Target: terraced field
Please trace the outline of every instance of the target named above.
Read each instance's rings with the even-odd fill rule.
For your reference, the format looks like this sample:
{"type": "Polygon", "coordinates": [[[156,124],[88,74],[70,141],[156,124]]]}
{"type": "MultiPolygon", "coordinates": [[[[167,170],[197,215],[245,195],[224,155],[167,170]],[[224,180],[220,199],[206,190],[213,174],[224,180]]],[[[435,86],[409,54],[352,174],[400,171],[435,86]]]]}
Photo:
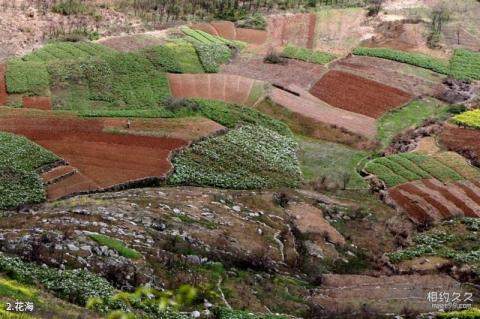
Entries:
{"type": "Polygon", "coordinates": [[[290,43],[299,46],[313,49],[315,42],[316,14],[293,14],[291,15],[273,15],[268,17],[268,26],[269,38],[272,47],[283,47],[290,43]]]}
{"type": "Polygon", "coordinates": [[[390,110],[405,104],[412,99],[411,95],[398,89],[345,72],[339,71],[329,71],[316,83],[310,91],[313,95],[331,105],[349,111],[365,115],[370,117],[377,118],[386,112],[390,110]]]}
{"type": "Polygon", "coordinates": [[[248,104],[251,90],[256,85],[256,81],[251,79],[240,76],[223,74],[202,74],[198,75],[192,74],[168,74],[168,78],[171,92],[174,97],[185,98],[199,98],[213,100],[219,100],[227,102],[243,104],[248,104]]]}
{"type": "Polygon", "coordinates": [[[195,24],[191,26],[191,28],[203,31],[216,36],[220,36],[226,39],[231,40],[235,40],[242,41],[247,43],[259,45],[264,44],[267,40],[268,35],[266,31],[249,29],[241,28],[236,28],[233,22],[226,21],[214,21],[210,23],[205,23],[195,24]]]}

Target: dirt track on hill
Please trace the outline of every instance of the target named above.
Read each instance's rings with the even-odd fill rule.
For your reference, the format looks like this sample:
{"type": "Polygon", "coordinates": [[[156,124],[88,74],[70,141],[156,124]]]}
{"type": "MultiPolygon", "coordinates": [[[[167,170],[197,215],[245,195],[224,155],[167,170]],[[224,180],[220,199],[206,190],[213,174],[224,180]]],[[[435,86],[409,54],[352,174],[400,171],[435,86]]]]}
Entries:
{"type": "Polygon", "coordinates": [[[414,97],[403,91],[350,73],[339,71],[329,71],[311,88],[311,93],[318,98],[333,106],[374,118],[378,118],[386,112],[407,103],[414,97]]]}

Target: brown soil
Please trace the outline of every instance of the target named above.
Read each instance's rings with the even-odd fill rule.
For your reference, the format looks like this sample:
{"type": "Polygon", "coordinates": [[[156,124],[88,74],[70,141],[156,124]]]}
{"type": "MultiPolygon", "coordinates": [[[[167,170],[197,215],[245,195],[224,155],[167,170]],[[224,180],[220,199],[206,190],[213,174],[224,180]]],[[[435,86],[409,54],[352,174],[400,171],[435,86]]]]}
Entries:
{"type": "Polygon", "coordinates": [[[42,110],[51,110],[52,108],[52,102],[50,97],[40,96],[24,96],[22,99],[22,103],[24,108],[32,108],[42,110]]]}
{"type": "Polygon", "coordinates": [[[226,39],[232,40],[236,40],[236,28],[234,23],[229,21],[214,21],[209,24],[217,31],[218,35],[226,39]]]}
{"type": "Polygon", "coordinates": [[[77,172],[75,168],[69,165],[61,165],[56,167],[49,171],[42,174],[42,178],[43,182],[45,185],[52,184],[57,181],[64,178],[74,174],[77,172]]]}
{"type": "Polygon", "coordinates": [[[363,115],[354,113],[334,107],[320,101],[316,102],[303,98],[294,95],[279,89],[275,89],[271,91],[270,97],[273,102],[282,106],[295,113],[312,118],[320,122],[343,128],[348,131],[370,138],[374,138],[376,134],[376,125],[374,119],[363,115]]]}
{"type": "Polygon", "coordinates": [[[268,17],[268,32],[272,48],[283,47],[290,43],[298,46],[310,48],[314,48],[314,41],[316,22],[316,14],[290,14],[288,15],[272,15],[268,17]]]}
{"type": "Polygon", "coordinates": [[[202,23],[198,24],[195,24],[191,26],[191,28],[203,31],[211,34],[217,36],[219,36],[219,34],[217,31],[211,24],[207,23],[202,23]]]}
{"type": "Polygon", "coordinates": [[[104,126],[102,120],[88,120],[68,118],[50,118],[38,116],[33,118],[23,117],[0,119],[1,130],[23,135],[55,153],[78,169],[81,174],[62,180],[59,185],[55,184],[48,191],[55,189],[54,199],[57,195],[58,188],[79,192],[82,187],[86,188],[85,191],[95,188],[110,188],[114,186],[155,177],[159,178],[165,176],[172,168],[169,158],[171,151],[187,146],[188,142],[184,140],[169,138],[160,138],[119,134],[110,134],[102,132],[104,126]]]}
{"type": "Polygon", "coordinates": [[[369,57],[357,56],[350,55],[345,58],[333,62],[329,68],[333,70],[344,71],[358,75],[380,83],[387,83],[391,86],[416,96],[428,95],[433,96],[437,93],[444,77],[434,72],[428,71],[401,63],[389,60],[369,57]]]}
{"type": "Polygon", "coordinates": [[[331,105],[337,107],[353,112],[359,113],[370,117],[377,118],[392,109],[407,103],[412,97],[411,95],[398,89],[345,72],[337,71],[328,71],[314,86],[310,91],[313,95],[331,105]]]}
{"type": "Polygon", "coordinates": [[[167,30],[158,31],[148,32],[138,34],[130,35],[115,36],[103,38],[96,42],[120,52],[126,52],[138,50],[147,47],[163,45],[168,36],[167,30]]]}
{"type": "Polygon", "coordinates": [[[198,98],[215,100],[219,100],[232,103],[246,104],[255,81],[248,78],[239,76],[222,74],[169,74],[168,77],[171,91],[173,96],[184,98],[198,98]]]}
{"type": "Polygon", "coordinates": [[[90,179],[81,173],[77,173],[73,175],[60,180],[57,182],[46,186],[47,196],[48,200],[55,200],[63,198],[71,195],[78,194],[87,193],[95,191],[101,188],[100,186],[90,179]]]}
{"type": "Polygon", "coordinates": [[[446,125],[439,137],[439,142],[444,145],[450,150],[458,153],[464,156],[470,160],[474,163],[480,164],[480,130],[476,129],[464,128],[456,126],[450,125],[446,125]]]}
{"type": "MultiPolygon", "coordinates": [[[[216,36],[220,36],[230,40],[237,40],[245,42],[254,45],[251,47],[260,46],[268,41],[268,34],[266,31],[250,29],[242,28],[236,28],[233,22],[225,21],[215,21],[210,23],[205,23],[195,24],[191,26],[191,28],[200,30],[211,34],[216,36]]],[[[259,49],[259,51],[264,51],[264,49],[259,49]]]]}
{"type": "Polygon", "coordinates": [[[263,57],[239,56],[230,63],[222,67],[221,72],[227,74],[231,74],[238,75],[279,85],[287,88],[292,85],[296,85],[308,91],[312,86],[327,70],[324,66],[317,64],[313,64],[297,60],[289,60],[287,65],[264,63],[263,57]]]}
{"type": "Polygon", "coordinates": [[[0,64],[0,105],[2,105],[6,104],[8,100],[8,96],[6,90],[5,75],[6,67],[4,64],[0,64]]]}
{"type": "Polygon", "coordinates": [[[368,309],[374,313],[379,312],[383,314],[390,313],[399,313],[407,308],[413,311],[426,312],[433,311],[432,307],[432,303],[428,301],[427,296],[430,291],[437,291],[441,286],[441,291],[449,293],[465,291],[465,287],[447,275],[421,275],[387,276],[374,277],[359,275],[343,275],[329,274],[324,275],[321,288],[315,289],[312,300],[315,304],[322,305],[325,311],[339,314],[344,313],[346,318],[356,318],[359,312],[368,309]]]}
{"type": "Polygon", "coordinates": [[[423,223],[428,220],[432,221],[436,221],[457,216],[461,216],[480,217],[480,197],[477,195],[480,189],[471,182],[465,181],[445,184],[433,179],[406,183],[395,187],[389,190],[389,195],[400,209],[406,212],[413,221],[419,223],[423,223]]]}
{"type": "Polygon", "coordinates": [[[266,31],[249,29],[243,28],[237,28],[236,31],[236,40],[242,41],[247,43],[260,45],[265,43],[268,39],[268,34],[266,31]]]}

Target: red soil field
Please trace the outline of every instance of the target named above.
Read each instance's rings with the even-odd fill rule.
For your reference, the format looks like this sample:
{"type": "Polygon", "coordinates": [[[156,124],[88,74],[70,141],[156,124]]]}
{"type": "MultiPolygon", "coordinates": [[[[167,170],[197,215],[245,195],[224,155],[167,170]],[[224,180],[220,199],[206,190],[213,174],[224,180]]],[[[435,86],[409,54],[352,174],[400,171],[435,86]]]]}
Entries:
{"type": "Polygon", "coordinates": [[[285,46],[289,43],[299,46],[313,49],[316,23],[316,14],[295,14],[293,15],[273,15],[268,18],[268,30],[270,39],[273,47],[281,47],[285,46]]]}
{"type": "Polygon", "coordinates": [[[75,168],[69,165],[61,165],[56,167],[49,171],[42,174],[42,180],[44,184],[45,185],[52,184],[59,180],[75,174],[77,172],[75,168]]]}
{"type": "Polygon", "coordinates": [[[236,28],[234,23],[229,21],[214,21],[209,24],[217,31],[217,34],[226,39],[233,40],[237,39],[236,38],[236,28]]]}
{"type": "Polygon", "coordinates": [[[293,112],[313,119],[319,122],[328,124],[343,128],[350,132],[370,138],[374,138],[376,134],[376,125],[374,119],[360,114],[353,113],[348,111],[333,107],[321,101],[314,101],[310,99],[299,97],[279,89],[273,89],[270,95],[270,98],[273,102],[282,106],[293,112]]]}
{"type": "Polygon", "coordinates": [[[421,223],[428,221],[438,221],[457,216],[480,217],[480,187],[472,181],[461,181],[453,183],[444,184],[434,179],[406,183],[395,187],[389,190],[389,195],[399,209],[403,210],[414,222],[421,223]]]}
{"type": "Polygon", "coordinates": [[[203,31],[211,34],[217,36],[219,36],[219,34],[217,31],[211,24],[207,23],[202,23],[198,24],[195,24],[191,26],[191,28],[203,31]]]}
{"type": "Polygon", "coordinates": [[[413,98],[410,94],[400,90],[350,73],[339,71],[329,71],[314,85],[310,92],[315,96],[333,106],[338,107],[353,112],[362,114],[370,117],[377,118],[390,110],[405,104],[413,98]]]}
{"type": "Polygon", "coordinates": [[[0,105],[4,105],[7,103],[8,97],[6,90],[5,75],[6,70],[6,66],[4,64],[0,64],[0,105]]]}
{"type": "Polygon", "coordinates": [[[246,104],[251,90],[256,80],[234,75],[220,74],[169,74],[168,77],[171,91],[173,96],[184,98],[198,98],[215,100],[219,100],[232,103],[246,104]]]}
{"type": "Polygon", "coordinates": [[[265,43],[268,39],[268,34],[266,31],[249,29],[243,28],[237,28],[236,31],[236,40],[242,41],[248,43],[260,45],[265,43]]]}
{"type": "Polygon", "coordinates": [[[24,96],[22,99],[23,107],[26,108],[32,108],[42,110],[51,110],[52,108],[52,102],[50,97],[38,96],[24,96]]]}
{"type": "Polygon", "coordinates": [[[43,117],[32,117],[0,118],[0,130],[10,132],[24,136],[55,153],[81,172],[61,180],[47,189],[52,193],[51,198],[58,198],[74,193],[79,193],[93,189],[107,189],[117,185],[121,185],[154,177],[157,178],[165,176],[172,168],[169,157],[172,151],[177,150],[188,145],[188,141],[171,138],[161,138],[123,134],[111,134],[103,132],[103,120],[43,117]]]}
{"type": "Polygon", "coordinates": [[[443,130],[439,137],[439,142],[444,145],[450,150],[458,153],[464,156],[470,160],[479,164],[480,164],[480,130],[476,129],[464,128],[452,125],[446,125],[443,130]]]}

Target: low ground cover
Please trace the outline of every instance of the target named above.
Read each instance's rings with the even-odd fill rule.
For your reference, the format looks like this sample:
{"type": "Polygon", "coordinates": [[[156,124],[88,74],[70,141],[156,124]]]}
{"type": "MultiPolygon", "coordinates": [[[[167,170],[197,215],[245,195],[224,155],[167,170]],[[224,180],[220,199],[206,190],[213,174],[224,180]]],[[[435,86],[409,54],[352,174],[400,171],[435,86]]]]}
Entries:
{"type": "Polygon", "coordinates": [[[393,137],[409,128],[413,128],[421,124],[425,119],[434,118],[445,118],[448,114],[448,106],[441,102],[434,99],[427,99],[416,100],[401,108],[395,109],[383,115],[377,122],[377,137],[384,147],[390,145],[393,137]]]}
{"type": "Polygon", "coordinates": [[[420,257],[438,256],[449,259],[458,264],[467,264],[473,267],[475,272],[480,272],[480,249],[479,240],[477,232],[479,224],[476,218],[465,217],[449,221],[445,221],[438,226],[430,230],[415,237],[412,245],[408,248],[387,254],[391,261],[395,263],[420,257]]]}
{"type": "Polygon", "coordinates": [[[22,204],[29,203],[38,203],[45,200],[45,195],[42,182],[39,176],[34,170],[44,165],[55,162],[58,158],[57,156],[25,138],[20,136],[8,133],[0,133],[0,209],[5,209],[14,208],[22,204]]]}
{"type": "Polygon", "coordinates": [[[385,182],[388,187],[393,187],[399,184],[422,179],[435,178],[445,183],[455,181],[463,180],[464,178],[461,174],[463,170],[472,169],[466,161],[459,163],[456,162],[452,167],[448,166],[449,163],[440,161],[433,157],[417,153],[403,153],[401,154],[378,158],[368,162],[365,168],[366,171],[376,176],[385,182]]]}
{"type": "Polygon", "coordinates": [[[434,58],[423,54],[417,53],[413,53],[391,49],[385,48],[376,48],[358,47],[351,52],[356,55],[368,56],[382,58],[396,61],[409,64],[427,69],[434,71],[438,73],[447,75],[450,74],[450,67],[448,61],[443,60],[434,58]]]}
{"type": "Polygon", "coordinates": [[[364,180],[357,172],[357,165],[360,161],[368,156],[370,152],[356,150],[340,144],[334,143],[330,143],[298,136],[297,140],[299,143],[299,158],[303,174],[306,181],[316,181],[320,179],[325,178],[332,180],[342,179],[347,178],[346,188],[353,189],[368,189],[368,185],[364,180]]]}
{"type": "Polygon", "coordinates": [[[292,59],[296,59],[307,62],[312,63],[321,64],[325,64],[332,61],[337,57],[334,55],[329,53],[317,51],[292,45],[288,45],[282,52],[282,56],[288,58],[292,59]]]}
{"type": "Polygon", "coordinates": [[[453,122],[459,125],[473,128],[480,129],[480,109],[474,109],[476,110],[467,111],[463,113],[457,115],[453,118],[453,122]]]}
{"type": "Polygon", "coordinates": [[[301,178],[301,174],[296,154],[296,142],[289,138],[261,126],[245,126],[235,129],[220,137],[213,137],[198,143],[189,148],[182,151],[172,160],[175,170],[168,182],[175,184],[207,186],[211,186],[223,188],[246,189],[271,188],[298,185],[301,178]]]}
{"type": "Polygon", "coordinates": [[[116,251],[122,256],[132,259],[137,259],[141,258],[141,254],[137,251],[134,249],[128,247],[121,241],[102,234],[93,234],[89,236],[101,245],[107,246],[108,247],[116,251]]]}
{"type": "Polygon", "coordinates": [[[480,53],[467,50],[463,49],[456,49],[451,60],[451,65],[452,75],[457,78],[461,79],[472,80],[480,80],[480,53]]]}

